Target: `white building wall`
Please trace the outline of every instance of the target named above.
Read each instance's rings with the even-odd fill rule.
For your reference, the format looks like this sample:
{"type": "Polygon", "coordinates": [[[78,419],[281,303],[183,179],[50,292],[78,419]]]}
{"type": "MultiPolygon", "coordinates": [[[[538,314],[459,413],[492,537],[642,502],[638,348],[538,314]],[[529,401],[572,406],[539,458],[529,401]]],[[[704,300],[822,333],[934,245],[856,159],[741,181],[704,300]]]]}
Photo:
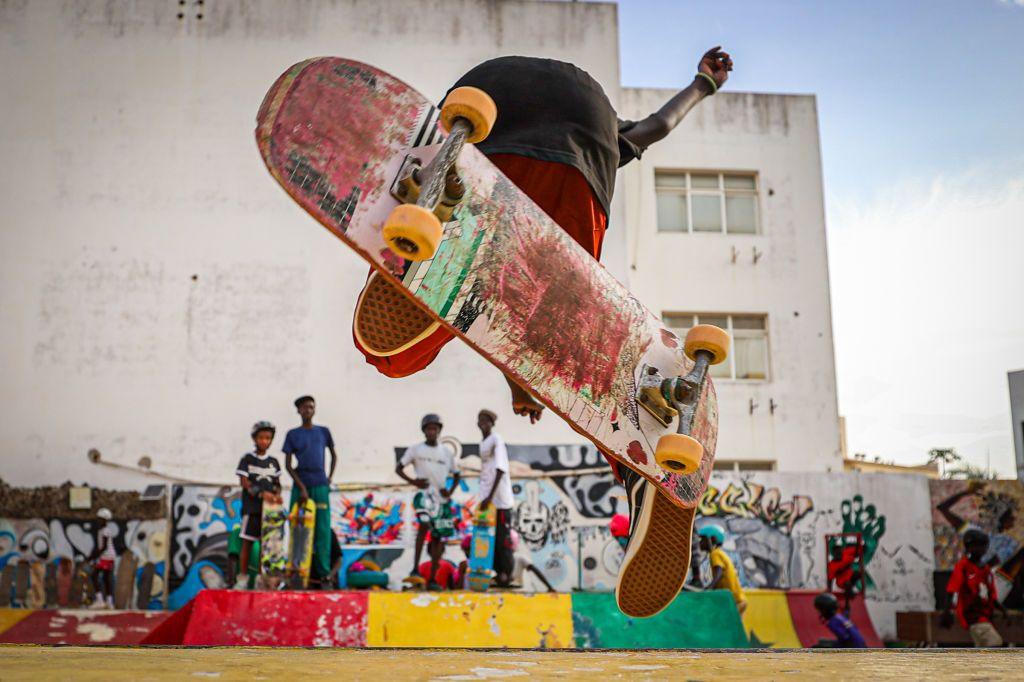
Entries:
{"type": "MultiPolygon", "coordinates": [[[[639,163],[630,164],[620,174],[625,191],[625,212],[629,226],[627,258],[630,288],[655,312],[751,313],[768,315],[769,377],[766,381],[716,381],[721,413],[717,458],[727,460],[775,460],[778,470],[841,471],[838,418],[825,237],[823,195],[815,97],[725,92],[701,102],[669,137],[649,149],[639,163]],[[657,233],[654,169],[705,170],[754,172],[758,173],[760,229],[757,235],[657,233]],[[754,262],[754,250],[762,255],[754,262]]],[[[621,115],[638,119],[656,110],[675,93],[671,90],[623,89],[621,115]]]]}
{"type": "MultiPolygon", "coordinates": [[[[95,447],[106,460],[130,465],[149,455],[156,470],[199,481],[230,481],[239,456],[251,445],[247,429],[258,418],[289,428],[298,420],[290,401],[307,392],[319,400],[318,421],[332,427],[341,459],[337,481],[381,481],[393,477],[393,447],[415,441],[421,414],[434,410],[444,416],[449,434],[476,441],[475,414],[484,405],[499,412],[498,428],[513,442],[578,442],[578,437],[552,415],[533,428],[511,413],[505,382],[490,365],[459,343],[452,343],[428,370],[408,380],[387,380],[376,373],[351,346],[350,318],[367,266],[290,201],[265,171],[253,138],[255,114],[265,92],[287,66],[314,55],[340,55],[376,64],[438,99],[456,78],[479,61],[503,54],[531,54],[573,61],[594,75],[617,103],[619,77],[616,8],[608,4],[459,0],[209,0],[201,7],[172,0],[79,0],[71,2],[1,2],[0,10],[0,92],[4,92],[0,180],[0,356],[3,362],[0,479],[30,486],[73,480],[115,487],[140,485],[151,478],[87,463],[86,452],[95,447]]],[[[610,265],[624,262],[621,245],[609,244],[610,265]]]]}
{"type": "MultiPolygon", "coordinates": [[[[21,486],[80,481],[111,487],[138,486],[152,478],[88,463],[85,452],[96,447],[106,461],[129,465],[148,455],[155,470],[196,481],[229,482],[238,456],[249,447],[248,425],[269,418],[283,429],[297,422],[290,400],[306,392],[319,398],[318,421],[332,427],[341,459],[336,482],[389,480],[393,469],[392,447],[416,441],[420,415],[429,410],[444,415],[447,434],[476,441],[475,413],[483,405],[499,412],[498,427],[511,443],[579,442],[578,436],[551,414],[534,427],[510,413],[504,381],[491,366],[459,343],[451,343],[427,371],[405,380],[386,380],[365,364],[350,342],[350,316],[367,267],[291,202],[263,169],[253,138],[254,116],[265,91],[287,66],[310,56],[331,54],[360,59],[399,75],[429,96],[438,97],[466,68],[501,54],[530,54],[572,61],[594,75],[617,106],[620,101],[616,10],[611,4],[466,0],[209,0],[201,7],[170,0],[0,3],[0,90],[5,96],[0,152],[9,162],[0,167],[0,357],[3,363],[0,478],[21,486]]],[[[771,326],[772,382],[764,385],[718,385],[723,407],[719,456],[735,459],[773,458],[785,469],[826,469],[838,448],[816,125],[813,99],[724,94],[700,105],[679,131],[621,174],[603,261],[653,309],[768,312],[771,326]],[[662,237],[653,233],[653,168],[670,162],[686,167],[757,169],[776,196],[761,198],[766,234],[748,238],[662,237]],[[702,255],[683,268],[667,248],[700,242],[702,255]],[[766,255],[756,267],[747,259],[753,244],[766,255]],[[737,266],[727,264],[732,243],[742,250],[737,266]],[[752,417],[746,413],[748,395],[762,405],[752,417]],[[773,418],[766,415],[769,397],[781,405],[773,418]]],[[[623,116],[648,114],[669,92],[628,91],[623,116]]]]}

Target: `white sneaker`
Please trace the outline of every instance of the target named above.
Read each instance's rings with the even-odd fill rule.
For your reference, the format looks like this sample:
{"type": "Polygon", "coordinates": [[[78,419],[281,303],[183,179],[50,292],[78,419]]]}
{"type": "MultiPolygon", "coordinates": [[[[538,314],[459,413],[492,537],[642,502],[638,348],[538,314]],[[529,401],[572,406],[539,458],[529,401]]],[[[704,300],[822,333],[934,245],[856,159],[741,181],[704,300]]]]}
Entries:
{"type": "Polygon", "coordinates": [[[237,590],[248,590],[248,581],[247,576],[242,576],[237,578],[232,588],[232,589],[237,590]]]}
{"type": "Polygon", "coordinates": [[[102,595],[97,595],[89,606],[88,608],[91,610],[99,610],[107,608],[105,600],[102,595]]]}

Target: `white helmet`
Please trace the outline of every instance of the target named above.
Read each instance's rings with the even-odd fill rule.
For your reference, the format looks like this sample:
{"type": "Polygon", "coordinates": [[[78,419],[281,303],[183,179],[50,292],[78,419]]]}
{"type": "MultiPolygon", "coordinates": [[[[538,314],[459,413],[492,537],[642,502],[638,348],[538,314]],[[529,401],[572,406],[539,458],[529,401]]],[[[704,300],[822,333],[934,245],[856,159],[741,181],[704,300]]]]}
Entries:
{"type": "Polygon", "coordinates": [[[112,512],[108,509],[104,507],[98,510],[97,515],[100,518],[108,521],[112,519],[112,512]]]}

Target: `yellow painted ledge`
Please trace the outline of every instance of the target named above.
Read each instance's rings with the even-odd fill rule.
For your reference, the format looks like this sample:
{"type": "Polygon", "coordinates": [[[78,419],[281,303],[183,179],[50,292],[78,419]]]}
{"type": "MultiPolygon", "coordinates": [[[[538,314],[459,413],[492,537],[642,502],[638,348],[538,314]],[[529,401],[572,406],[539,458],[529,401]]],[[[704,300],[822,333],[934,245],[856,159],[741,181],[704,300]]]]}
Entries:
{"type": "Polygon", "coordinates": [[[4,632],[33,613],[33,609],[26,609],[0,608],[0,633],[4,632]]]}
{"type": "Polygon", "coordinates": [[[528,594],[445,592],[433,593],[395,593],[373,592],[369,597],[367,645],[371,647],[499,647],[522,648],[560,648],[573,646],[571,594],[528,594]]]}
{"type": "Polygon", "coordinates": [[[748,607],[742,618],[745,629],[753,647],[798,648],[802,646],[793,624],[785,592],[772,590],[746,590],[745,594],[748,602],[748,607]]]}

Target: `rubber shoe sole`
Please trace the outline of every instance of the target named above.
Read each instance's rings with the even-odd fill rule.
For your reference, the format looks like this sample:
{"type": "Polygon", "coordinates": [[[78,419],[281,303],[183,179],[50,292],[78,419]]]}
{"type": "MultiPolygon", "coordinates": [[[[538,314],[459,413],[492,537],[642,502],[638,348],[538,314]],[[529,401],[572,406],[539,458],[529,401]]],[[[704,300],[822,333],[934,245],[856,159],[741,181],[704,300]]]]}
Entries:
{"type": "Polygon", "coordinates": [[[618,606],[625,615],[636,618],[652,617],[666,608],[675,598],[685,584],[689,571],[691,552],[691,537],[696,508],[684,509],[674,504],[652,484],[644,480],[642,484],[645,488],[641,508],[629,540],[625,557],[621,565],[615,593],[618,606]]]}
{"type": "Polygon", "coordinates": [[[397,287],[374,271],[370,276],[358,300],[353,325],[354,333],[359,343],[367,352],[379,357],[385,357],[397,354],[411,347],[434,332],[441,325],[416,305],[397,287]]]}

